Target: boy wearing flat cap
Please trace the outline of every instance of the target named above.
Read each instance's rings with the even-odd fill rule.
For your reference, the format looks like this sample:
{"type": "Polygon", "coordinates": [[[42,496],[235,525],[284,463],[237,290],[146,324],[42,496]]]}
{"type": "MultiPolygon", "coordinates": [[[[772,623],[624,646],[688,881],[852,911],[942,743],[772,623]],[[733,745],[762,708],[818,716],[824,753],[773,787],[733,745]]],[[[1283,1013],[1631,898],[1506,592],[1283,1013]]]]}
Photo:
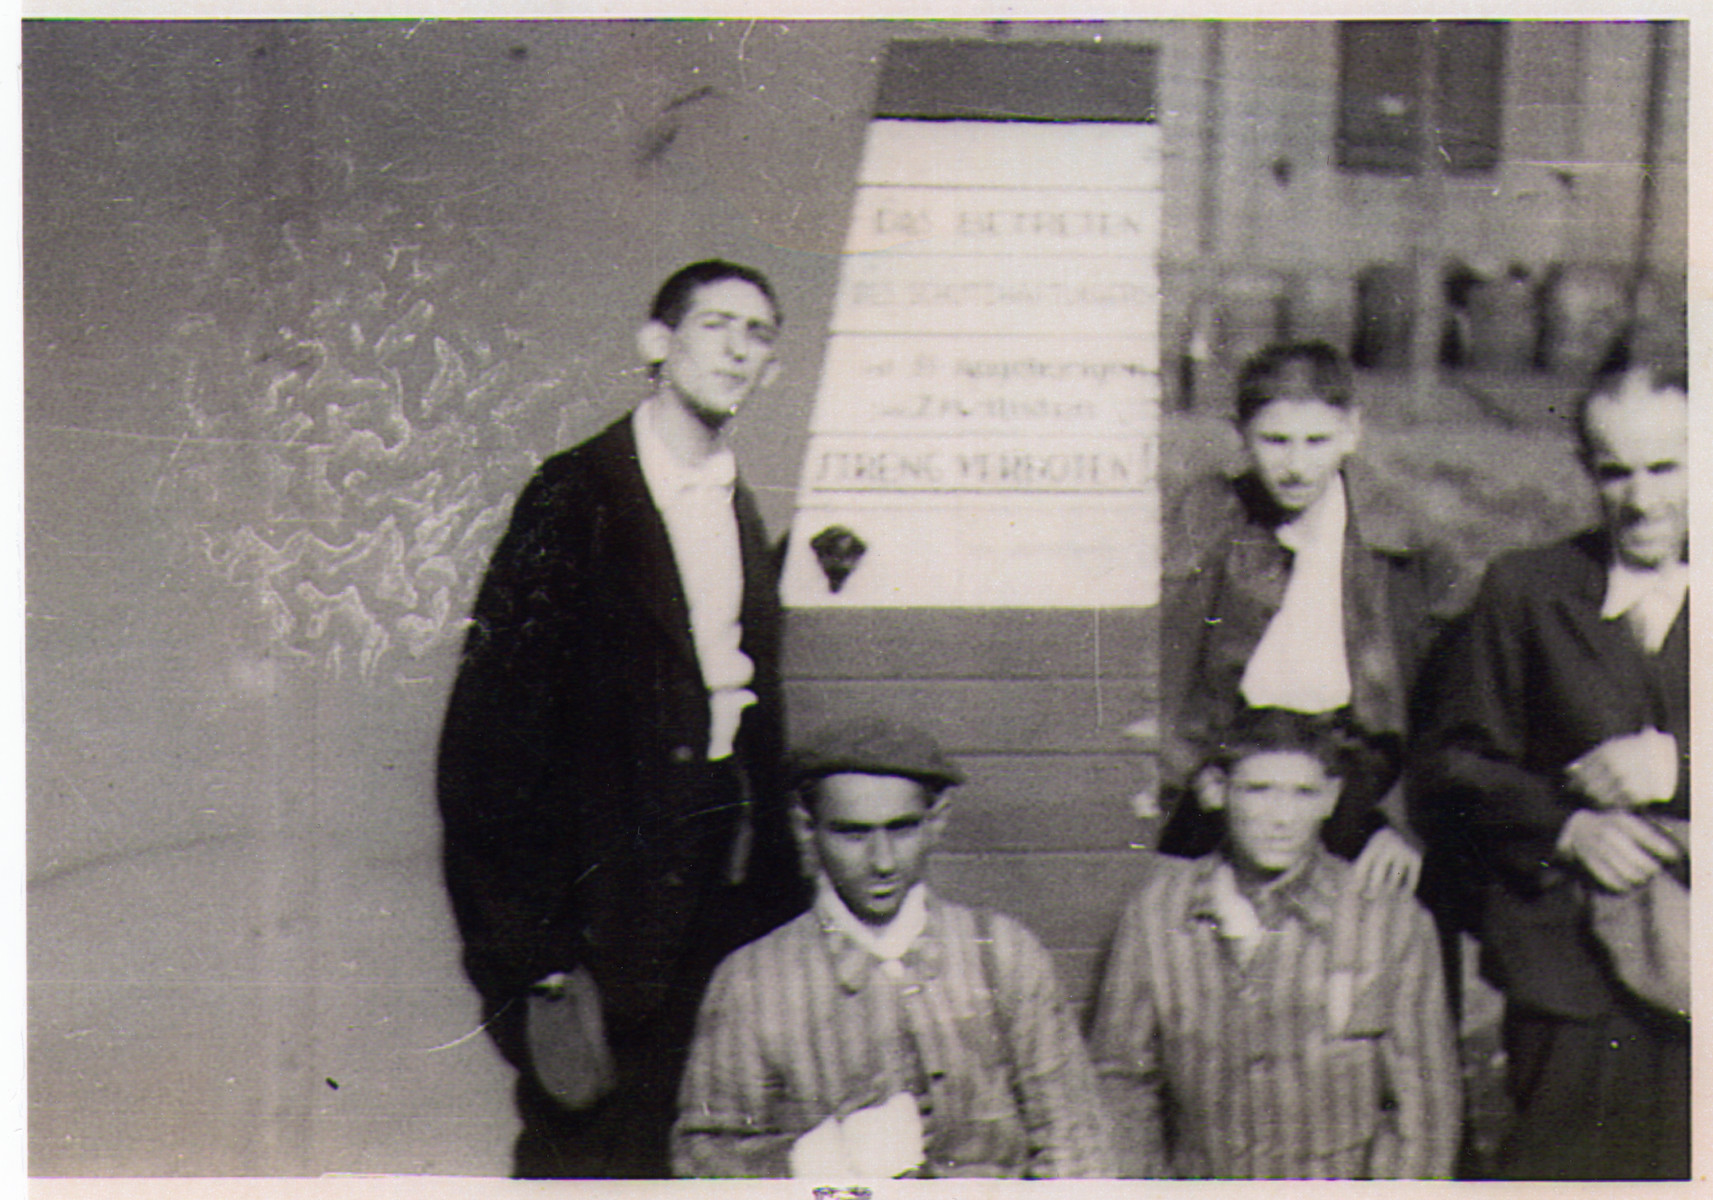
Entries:
{"type": "Polygon", "coordinates": [[[1112,1175],[1108,1133],[1083,1045],[1041,944],[1014,919],[945,902],[923,882],[927,861],[945,823],[946,791],[964,778],[927,733],[889,720],[868,717],[829,725],[807,739],[792,757],[795,834],[817,885],[811,910],[725,959],[703,1001],[671,1142],[675,1174],[696,1177],[803,1177],[837,1181],[905,1176],[1087,1177],[1112,1175]]]}

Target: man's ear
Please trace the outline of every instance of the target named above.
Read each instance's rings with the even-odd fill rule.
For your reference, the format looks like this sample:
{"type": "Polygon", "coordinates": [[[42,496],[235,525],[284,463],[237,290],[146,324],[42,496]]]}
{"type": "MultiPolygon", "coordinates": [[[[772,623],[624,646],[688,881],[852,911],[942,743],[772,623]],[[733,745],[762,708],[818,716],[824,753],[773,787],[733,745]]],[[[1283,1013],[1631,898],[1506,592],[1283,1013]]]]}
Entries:
{"type": "Polygon", "coordinates": [[[1209,764],[1198,771],[1192,781],[1192,787],[1199,805],[1204,811],[1213,812],[1224,810],[1226,802],[1226,795],[1229,779],[1226,771],[1221,766],[1209,764]]]}
{"type": "Polygon", "coordinates": [[[650,320],[639,328],[636,335],[636,346],[644,362],[652,366],[663,362],[668,355],[673,330],[659,320],[650,320]]]}
{"type": "Polygon", "coordinates": [[[944,832],[947,813],[950,806],[949,791],[943,791],[934,796],[925,818],[925,827],[930,847],[939,841],[944,832]]]}
{"type": "Polygon", "coordinates": [[[756,390],[760,390],[771,386],[779,377],[781,373],[781,363],[775,358],[770,360],[764,369],[757,383],[756,390]]]}
{"type": "Polygon", "coordinates": [[[802,799],[800,796],[793,798],[789,811],[789,822],[792,833],[800,847],[806,848],[812,840],[812,819],[804,805],[802,799]]]}
{"type": "Polygon", "coordinates": [[[798,866],[804,878],[813,880],[819,871],[819,861],[813,838],[813,821],[800,796],[794,797],[788,813],[789,824],[797,850],[798,866]]]}

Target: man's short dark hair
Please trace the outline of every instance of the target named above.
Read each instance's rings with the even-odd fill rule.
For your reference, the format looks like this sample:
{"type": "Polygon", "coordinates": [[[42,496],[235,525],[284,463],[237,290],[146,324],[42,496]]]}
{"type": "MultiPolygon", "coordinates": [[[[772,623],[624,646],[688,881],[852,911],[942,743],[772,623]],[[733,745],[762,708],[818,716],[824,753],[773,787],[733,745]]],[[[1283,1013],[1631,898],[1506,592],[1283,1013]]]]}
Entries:
{"type": "Polygon", "coordinates": [[[674,273],[659,288],[650,309],[650,319],[675,329],[688,311],[696,289],[731,278],[753,285],[766,297],[773,311],[775,324],[783,324],[783,314],[776,296],[769,282],[758,270],[724,260],[713,259],[693,263],[674,273]]]}
{"type": "Polygon", "coordinates": [[[1311,397],[1343,410],[1352,406],[1353,386],[1351,373],[1342,355],[1326,341],[1312,340],[1268,345],[1243,363],[1238,376],[1236,403],[1237,423],[1243,427],[1262,409],[1275,400],[1286,396],[1294,398],[1311,397]]]}
{"type": "Polygon", "coordinates": [[[1687,362],[1674,359],[1644,361],[1634,354],[1635,333],[1627,328],[1609,346],[1588,387],[1577,398],[1573,419],[1579,452],[1584,462],[1589,461],[1592,450],[1588,420],[1590,410],[1597,401],[1619,395],[1631,379],[1642,378],[1651,392],[1676,391],[1688,394],[1687,362]]]}
{"type": "Polygon", "coordinates": [[[1360,745],[1360,736],[1339,713],[1308,714],[1279,708],[1244,708],[1220,732],[1209,763],[1228,771],[1244,758],[1263,753],[1300,752],[1314,757],[1330,777],[1344,779],[1352,767],[1352,757],[1360,745]]]}

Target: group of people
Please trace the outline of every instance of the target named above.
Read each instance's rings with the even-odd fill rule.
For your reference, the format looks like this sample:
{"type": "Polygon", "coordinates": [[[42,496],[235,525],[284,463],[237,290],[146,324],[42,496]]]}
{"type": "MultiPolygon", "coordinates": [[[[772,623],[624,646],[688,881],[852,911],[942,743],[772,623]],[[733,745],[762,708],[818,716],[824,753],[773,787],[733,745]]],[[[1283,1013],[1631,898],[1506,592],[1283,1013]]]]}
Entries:
{"type": "Polygon", "coordinates": [[[489,1034],[517,1071],[518,1177],[796,1176],[834,1182],[886,1177],[1450,1178],[1458,1162],[1463,1098],[1446,968],[1466,930],[1479,938],[1485,975],[1502,990],[1512,1120],[1495,1169],[1509,1179],[1683,1179],[1689,1174],[1688,1004],[1639,979],[1625,953],[1683,940],[1668,899],[1688,878],[1687,380],[1681,371],[1614,358],[1576,408],[1576,434],[1603,520],[1570,541],[1500,557],[1465,613],[1449,613],[1437,556],[1383,525],[1351,456],[1361,432],[1350,375],[1339,355],[1321,342],[1272,346],[1243,366],[1235,406],[1248,469],[1192,486],[1166,528],[1162,613],[1163,789],[1171,809],[1157,855],[1118,924],[1086,1029],[1060,991],[1048,953],[1020,922],[935,895],[924,876],[962,770],[918,727],[859,714],[784,745],[776,562],[724,435],[743,403],[772,377],[782,313],[770,283],[751,268],[714,260],[686,267],[663,284],[637,337],[652,389],[629,416],[543,465],[520,498],[479,594],[439,747],[446,883],[489,1034]]]}

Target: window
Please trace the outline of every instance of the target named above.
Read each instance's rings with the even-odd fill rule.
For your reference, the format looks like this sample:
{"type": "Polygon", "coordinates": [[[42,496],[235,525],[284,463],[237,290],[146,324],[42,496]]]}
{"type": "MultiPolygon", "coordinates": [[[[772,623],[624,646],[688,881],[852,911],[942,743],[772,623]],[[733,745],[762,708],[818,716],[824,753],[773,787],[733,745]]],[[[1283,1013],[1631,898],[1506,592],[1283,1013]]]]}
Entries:
{"type": "Polygon", "coordinates": [[[1340,24],[1340,77],[1337,163],[1343,170],[1414,175],[1423,170],[1429,154],[1439,155],[1447,171],[1454,174],[1493,170],[1499,159],[1504,24],[1485,21],[1348,21],[1340,24]]]}

